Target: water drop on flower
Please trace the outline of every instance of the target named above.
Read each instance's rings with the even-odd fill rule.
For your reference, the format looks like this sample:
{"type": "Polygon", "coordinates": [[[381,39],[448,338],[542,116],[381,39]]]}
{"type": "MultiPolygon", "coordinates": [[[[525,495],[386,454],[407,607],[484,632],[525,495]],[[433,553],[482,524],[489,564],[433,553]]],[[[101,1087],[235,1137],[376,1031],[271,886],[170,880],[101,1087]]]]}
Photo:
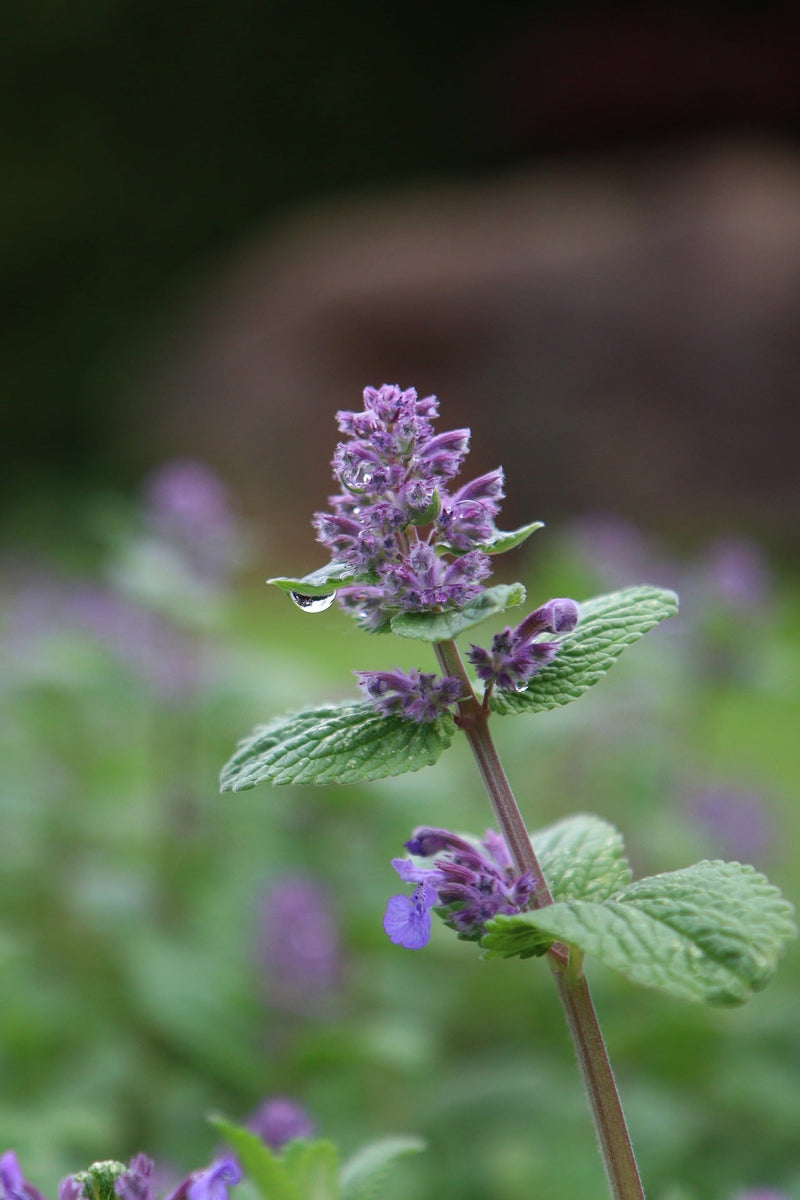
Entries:
{"type": "Polygon", "coordinates": [[[369,485],[373,477],[373,473],[368,464],[360,463],[355,466],[345,468],[340,475],[340,479],[344,486],[350,491],[361,495],[369,485]]]}
{"type": "Polygon", "coordinates": [[[327,595],[315,596],[306,595],[295,591],[290,591],[290,597],[294,604],[304,611],[314,613],[325,611],[332,605],[335,599],[336,595],[335,591],[327,595]]]}

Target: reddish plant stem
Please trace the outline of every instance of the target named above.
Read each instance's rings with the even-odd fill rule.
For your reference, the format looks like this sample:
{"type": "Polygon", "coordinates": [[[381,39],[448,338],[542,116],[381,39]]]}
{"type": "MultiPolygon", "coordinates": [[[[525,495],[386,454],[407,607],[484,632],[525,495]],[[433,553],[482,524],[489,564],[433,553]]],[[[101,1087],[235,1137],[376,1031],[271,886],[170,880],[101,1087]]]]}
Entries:
{"type": "MultiPolygon", "coordinates": [[[[558,943],[551,948],[548,956],[577,1056],[588,1097],[613,1200],[646,1200],[612,1068],[582,966],[582,956],[558,943]]],[[[468,738],[496,817],[519,873],[531,871],[539,883],[530,900],[535,909],[554,903],[517,803],[496,751],[488,726],[489,709],[478,702],[455,643],[447,640],[433,645],[443,673],[460,678],[464,688],[464,697],[459,703],[457,722],[468,738]]]]}

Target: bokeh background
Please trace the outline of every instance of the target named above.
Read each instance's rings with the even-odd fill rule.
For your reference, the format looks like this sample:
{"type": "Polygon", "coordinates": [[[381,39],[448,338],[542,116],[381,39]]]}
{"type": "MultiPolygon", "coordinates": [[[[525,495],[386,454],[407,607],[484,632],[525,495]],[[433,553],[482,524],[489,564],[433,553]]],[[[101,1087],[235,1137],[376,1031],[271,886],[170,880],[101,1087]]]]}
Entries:
{"type": "MultiPolygon", "coordinates": [[[[505,527],[543,518],[548,528],[499,566],[500,578],[523,577],[536,601],[648,580],[682,591],[682,616],[635,648],[582,704],[531,722],[505,721],[497,733],[531,827],[589,808],[626,829],[636,873],[673,868],[703,856],[748,859],[797,897],[800,594],[797,575],[800,247],[800,21],[792,4],[340,3],[199,0],[191,5],[89,0],[68,6],[36,0],[4,13],[0,68],[3,108],[0,603],[2,731],[0,1149],[14,1145],[34,1181],[50,1190],[68,1169],[145,1149],[175,1173],[208,1160],[215,1145],[207,1110],[244,1118],[268,1095],[292,1095],[346,1151],[383,1132],[421,1133],[430,1149],[401,1176],[396,1195],[555,1200],[604,1194],[602,1174],[553,988],[535,963],[480,963],[470,948],[441,936],[421,955],[392,948],[380,928],[383,905],[396,886],[389,862],[418,822],[483,831],[488,817],[468,755],[456,748],[433,770],[363,789],[263,791],[219,798],[215,778],[239,735],[285,708],[353,695],[352,669],[416,663],[412,650],[350,629],[336,608],[311,618],[263,588],[264,577],[320,565],[309,520],[329,492],[335,409],[357,407],[363,385],[396,382],[441,396],[444,427],[472,426],[471,473],[506,466],[505,527]]],[[[762,1187],[800,1198],[800,956],[792,949],[776,983],[744,1011],[706,1012],[635,990],[597,969],[592,977],[650,1193],[660,1200],[730,1200],[762,1187]]]]}

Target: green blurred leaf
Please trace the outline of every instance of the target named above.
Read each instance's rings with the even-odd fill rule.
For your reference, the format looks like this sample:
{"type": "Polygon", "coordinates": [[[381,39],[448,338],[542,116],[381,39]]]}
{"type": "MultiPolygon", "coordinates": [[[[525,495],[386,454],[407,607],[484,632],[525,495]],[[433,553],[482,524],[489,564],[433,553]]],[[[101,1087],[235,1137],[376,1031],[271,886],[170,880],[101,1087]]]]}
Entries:
{"type": "Polygon", "coordinates": [[[797,934],[792,907],[766,878],[751,867],[742,864],[704,861],[689,868],[640,880],[600,903],[577,899],[566,900],[539,910],[503,920],[517,926],[522,922],[593,955],[638,983],[662,990],[681,998],[719,1005],[742,1004],[770,981],[786,942],[797,934]]]}
{"type": "Polygon", "coordinates": [[[300,1192],[284,1161],[276,1155],[271,1150],[258,1135],[215,1114],[209,1117],[210,1122],[223,1135],[234,1151],[243,1169],[264,1200],[308,1200],[307,1196],[300,1192]]]}
{"type": "Polygon", "coordinates": [[[564,705],[578,698],[598,681],[613,665],[623,650],[663,620],[678,612],[678,598],[674,592],[648,585],[633,587],[592,599],[581,605],[581,620],[573,632],[563,637],[557,657],[532,679],[524,692],[516,693],[494,692],[490,707],[500,715],[547,711],[564,705]]]}
{"type": "Polygon", "coordinates": [[[337,1146],[330,1141],[320,1140],[310,1141],[296,1140],[289,1143],[282,1152],[282,1160],[299,1196],[304,1200],[335,1200],[339,1195],[339,1154],[337,1146]]]}
{"type": "Polygon", "coordinates": [[[267,583],[278,587],[287,592],[296,592],[302,595],[321,596],[329,594],[337,588],[355,582],[357,577],[348,565],[337,562],[331,562],[301,578],[277,577],[268,579],[267,583]]]}
{"type": "Polygon", "coordinates": [[[343,1165],[340,1176],[341,1194],[342,1200],[372,1200],[394,1165],[400,1158],[412,1153],[419,1153],[425,1149],[425,1143],[418,1138],[404,1137],[389,1137],[365,1146],[343,1165]]]}
{"type": "Polygon", "coordinates": [[[391,619],[391,630],[400,636],[435,642],[453,639],[460,633],[489,617],[524,602],[526,594],[524,586],[520,582],[509,585],[499,585],[485,590],[460,609],[438,613],[401,613],[391,619]]]}
{"type": "MultiPolygon", "coordinates": [[[[630,881],[631,874],[621,833],[609,823],[591,814],[576,814],[532,834],[532,841],[545,878],[555,900],[579,899],[597,901],[606,899],[630,881]]],[[[554,940],[529,922],[519,923],[514,916],[497,916],[480,942],[490,957],[532,956],[544,954],[554,940]]]]}
{"type": "Polygon", "coordinates": [[[306,783],[320,784],[356,782],[383,778],[418,770],[437,761],[443,751],[451,745],[456,725],[449,712],[434,722],[423,724],[378,714],[368,702],[345,706],[326,706],[284,716],[266,726],[258,727],[251,736],[242,741],[221,775],[221,790],[241,791],[265,781],[275,784],[306,783]]]}

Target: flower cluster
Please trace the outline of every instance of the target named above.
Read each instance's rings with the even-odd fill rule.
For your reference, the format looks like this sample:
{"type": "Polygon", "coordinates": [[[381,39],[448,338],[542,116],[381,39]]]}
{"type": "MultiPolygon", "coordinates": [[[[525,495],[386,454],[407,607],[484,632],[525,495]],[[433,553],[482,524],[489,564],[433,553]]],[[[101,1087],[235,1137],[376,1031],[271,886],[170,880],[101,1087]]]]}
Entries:
{"type": "Polygon", "coordinates": [[[338,445],[331,464],[342,491],[328,500],[332,511],[315,514],[318,539],[330,550],[334,559],[349,566],[360,582],[340,590],[339,599],[364,628],[375,631],[385,628],[395,612],[419,612],[459,607],[480,592],[482,582],[492,573],[489,558],[484,549],[496,533],[494,522],[503,496],[503,470],[495,470],[451,493],[448,484],[459,472],[469,445],[470,430],[462,429],[436,434],[432,423],[438,415],[438,401],[432,396],[420,399],[414,389],[402,390],[395,385],[364,389],[364,411],[337,413],[338,427],[347,439],[338,445]]]}
{"type": "MultiPolygon", "coordinates": [[[[129,1166],[113,1161],[97,1162],[86,1170],[67,1177],[59,1184],[59,1200],[153,1200],[152,1160],[141,1154],[133,1157],[129,1166]]],[[[228,1156],[217,1160],[204,1170],[193,1172],[172,1191],[167,1200],[228,1200],[228,1188],[242,1181],[243,1176],[241,1168],[235,1158],[228,1156]]],[[[24,1178],[16,1153],[10,1150],[0,1157],[0,1200],[44,1200],[42,1194],[24,1178]]]]}
{"type": "Polygon", "coordinates": [[[490,651],[472,644],[467,656],[482,681],[488,686],[493,685],[502,690],[524,690],[531,678],[554,658],[559,648],[558,642],[536,640],[541,633],[563,634],[571,632],[577,625],[579,618],[579,607],[573,599],[559,598],[550,601],[529,615],[514,629],[508,627],[494,636],[490,651]]]}
{"type": "Polygon", "coordinates": [[[463,690],[461,682],[453,676],[438,677],[413,669],[407,674],[397,669],[393,671],[355,671],[359,685],[383,716],[395,715],[421,723],[434,721],[461,697],[463,690]]]}
{"type": "Polygon", "coordinates": [[[439,905],[444,921],[465,940],[480,940],[487,922],[500,913],[513,914],[525,909],[538,883],[530,872],[517,875],[506,845],[500,834],[489,829],[481,842],[473,841],[445,830],[421,826],[405,846],[416,858],[433,858],[432,864],[418,865],[410,859],[394,859],[392,864],[402,880],[416,885],[413,895],[396,895],[389,900],[384,920],[384,929],[394,943],[409,949],[419,949],[426,945],[431,936],[431,909],[439,905]]]}

